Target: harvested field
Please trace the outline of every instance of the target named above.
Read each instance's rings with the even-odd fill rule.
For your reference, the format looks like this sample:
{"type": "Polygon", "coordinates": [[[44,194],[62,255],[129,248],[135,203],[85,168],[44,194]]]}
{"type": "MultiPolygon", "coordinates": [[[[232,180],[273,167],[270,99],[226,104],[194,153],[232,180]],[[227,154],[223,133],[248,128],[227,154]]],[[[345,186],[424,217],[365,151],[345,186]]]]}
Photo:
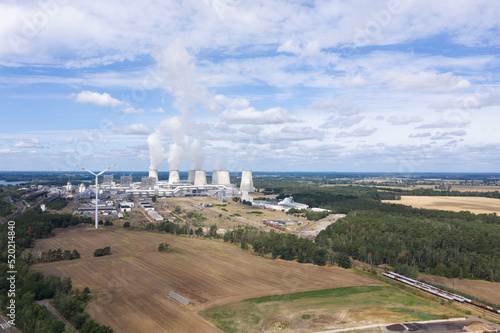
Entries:
{"type": "Polygon", "coordinates": [[[480,197],[452,197],[430,196],[401,196],[401,200],[384,200],[384,202],[402,204],[420,208],[444,210],[457,211],[469,211],[476,214],[486,214],[495,213],[500,214],[500,199],[480,197]]]}
{"type": "Polygon", "coordinates": [[[421,275],[418,277],[429,283],[443,286],[457,290],[479,299],[485,300],[496,304],[500,304],[500,283],[491,282],[479,280],[455,279],[450,279],[443,277],[439,277],[427,275],[421,275]]]}
{"type": "Polygon", "coordinates": [[[87,310],[96,321],[110,326],[117,332],[220,332],[220,330],[197,314],[199,310],[256,297],[304,291],[353,286],[381,285],[376,281],[339,268],[320,267],[307,264],[266,259],[249,254],[230,244],[201,238],[191,238],[160,233],[137,231],[114,227],[109,227],[96,230],[86,224],[57,231],[55,237],[37,241],[33,253],[50,249],[76,249],[83,255],[81,259],[34,265],[35,268],[45,273],[71,277],[75,288],[82,290],[87,285],[92,292],[105,291],[106,295],[88,305],[87,310]],[[184,307],[167,296],[172,289],[194,304],[184,307]],[[110,246],[112,255],[101,257],[92,257],[94,249],[110,246]],[[159,253],[157,247],[160,242],[168,242],[175,253],[159,253]]]}

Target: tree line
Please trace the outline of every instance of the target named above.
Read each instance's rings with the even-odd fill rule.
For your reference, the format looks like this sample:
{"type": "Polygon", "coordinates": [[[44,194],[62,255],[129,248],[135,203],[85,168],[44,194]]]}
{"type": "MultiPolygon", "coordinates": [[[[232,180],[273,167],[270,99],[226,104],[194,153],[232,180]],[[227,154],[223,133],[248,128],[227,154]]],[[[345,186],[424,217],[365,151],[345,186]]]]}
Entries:
{"type": "MultiPolygon", "coordinates": [[[[36,239],[50,237],[54,228],[62,228],[82,223],[92,223],[91,219],[78,217],[68,214],[54,214],[44,213],[38,208],[24,213],[16,218],[16,312],[16,326],[21,330],[27,332],[54,332],[59,333],[65,331],[65,325],[48,310],[44,306],[37,304],[36,300],[51,298],[65,298],[78,299],[70,295],[72,287],[71,279],[51,275],[45,276],[40,272],[29,268],[29,264],[33,262],[33,257],[25,253],[26,249],[33,246],[36,239]]],[[[0,302],[4,311],[8,300],[7,296],[10,284],[7,279],[9,268],[6,263],[7,251],[7,222],[0,227],[0,251],[1,255],[0,266],[0,302]]],[[[108,333],[113,332],[109,327],[95,323],[87,314],[85,324],[79,332],[108,333]]],[[[52,258],[67,255],[67,251],[50,251],[52,258]]],[[[84,304],[79,307],[84,310],[84,304]]],[[[77,255],[71,251],[71,255],[77,255]]]]}
{"type": "Polygon", "coordinates": [[[413,275],[418,271],[451,278],[476,278],[500,282],[500,218],[494,215],[476,215],[464,212],[460,213],[409,208],[405,206],[384,204],[377,210],[361,210],[350,212],[348,216],[329,226],[315,238],[318,245],[336,251],[344,252],[355,259],[377,265],[404,266],[413,268],[413,272],[406,267],[407,275],[413,275]]]}

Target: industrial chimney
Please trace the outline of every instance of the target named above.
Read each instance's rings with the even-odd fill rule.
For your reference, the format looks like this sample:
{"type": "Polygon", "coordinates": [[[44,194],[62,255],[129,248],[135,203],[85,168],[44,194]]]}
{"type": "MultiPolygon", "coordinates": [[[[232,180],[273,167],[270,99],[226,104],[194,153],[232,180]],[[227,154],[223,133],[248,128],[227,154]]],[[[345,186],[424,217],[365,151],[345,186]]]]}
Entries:
{"type": "Polygon", "coordinates": [[[196,170],[189,170],[188,177],[188,183],[194,183],[195,179],[195,176],[196,170]]]}
{"type": "Polygon", "coordinates": [[[157,182],[158,180],[158,172],[159,171],[150,169],[149,172],[149,176],[150,178],[154,178],[157,182]]]}
{"type": "MultiPolygon", "coordinates": [[[[218,184],[221,185],[229,185],[230,183],[230,179],[229,170],[220,170],[218,173],[218,184]]],[[[252,185],[253,187],[253,182],[252,185]]]]}
{"type": "Polygon", "coordinates": [[[169,173],[169,178],[168,183],[171,184],[180,183],[180,181],[179,170],[170,170],[169,173]]]}
{"type": "Polygon", "coordinates": [[[206,177],[206,171],[204,170],[196,170],[195,173],[194,186],[203,186],[207,184],[206,177]]]}
{"type": "Polygon", "coordinates": [[[242,173],[241,180],[240,191],[243,192],[253,193],[254,191],[253,181],[252,176],[252,171],[248,170],[243,170],[242,173]]]}

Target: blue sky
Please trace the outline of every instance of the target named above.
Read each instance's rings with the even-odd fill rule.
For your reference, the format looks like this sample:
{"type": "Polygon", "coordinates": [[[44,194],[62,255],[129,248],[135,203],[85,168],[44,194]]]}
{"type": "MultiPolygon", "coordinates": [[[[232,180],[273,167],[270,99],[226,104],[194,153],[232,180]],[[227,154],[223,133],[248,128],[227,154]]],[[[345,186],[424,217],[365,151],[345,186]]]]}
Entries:
{"type": "Polygon", "coordinates": [[[233,0],[151,1],[79,1],[59,0],[21,1],[6,0],[0,3],[0,170],[77,170],[75,164],[98,170],[116,163],[116,170],[144,171],[152,167],[161,171],[190,168],[268,171],[498,172],[500,164],[500,145],[497,128],[500,121],[499,56],[500,52],[500,3],[490,0],[390,1],[241,1],[233,0]]]}

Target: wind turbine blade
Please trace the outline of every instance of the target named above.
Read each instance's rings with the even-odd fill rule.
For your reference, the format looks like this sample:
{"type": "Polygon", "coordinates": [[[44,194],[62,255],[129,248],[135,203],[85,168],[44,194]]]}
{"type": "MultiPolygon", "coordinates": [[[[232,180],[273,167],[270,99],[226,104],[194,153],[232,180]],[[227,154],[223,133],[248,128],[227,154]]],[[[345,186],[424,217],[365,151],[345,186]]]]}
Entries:
{"type": "Polygon", "coordinates": [[[93,172],[91,171],[77,165],[75,165],[85,171],[90,173],[94,175],[94,176],[98,176],[93,172]]]}
{"type": "Polygon", "coordinates": [[[102,174],[116,165],[115,163],[114,165],[113,165],[102,171],[98,174],[96,175],[98,176],[102,174]]]}

